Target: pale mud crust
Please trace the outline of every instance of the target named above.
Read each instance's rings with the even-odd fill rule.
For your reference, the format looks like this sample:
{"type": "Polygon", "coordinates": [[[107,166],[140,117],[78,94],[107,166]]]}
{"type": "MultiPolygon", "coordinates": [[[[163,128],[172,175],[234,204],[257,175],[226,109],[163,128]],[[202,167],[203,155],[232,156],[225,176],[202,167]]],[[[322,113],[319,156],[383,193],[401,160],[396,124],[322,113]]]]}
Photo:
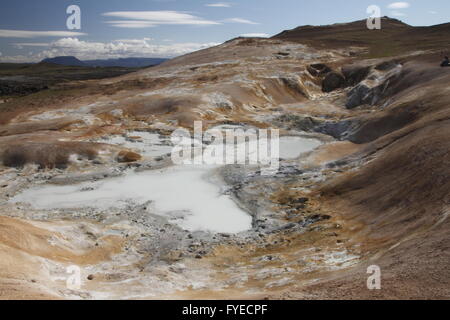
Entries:
{"type": "Polygon", "coordinates": [[[449,72],[429,64],[424,54],[406,54],[393,59],[362,60],[363,48],[314,49],[300,44],[278,40],[236,39],[220,46],[175,59],[154,68],[112,79],[71,84],[58,90],[10,101],[0,128],[0,230],[0,299],[276,299],[449,298],[449,165],[449,72]],[[106,184],[131,174],[142,175],[174,169],[169,155],[170,133],[179,128],[192,129],[194,120],[202,120],[205,129],[221,126],[235,126],[245,128],[279,128],[283,137],[307,137],[322,142],[317,148],[281,160],[279,172],[270,176],[263,176],[259,167],[234,165],[215,168],[207,177],[219,196],[226,197],[251,219],[248,230],[232,233],[189,231],[173,221],[180,217],[163,215],[151,202],[130,201],[118,206],[70,208],[37,207],[23,199],[16,201],[25,191],[49,188],[84,186],[106,184]],[[323,78],[311,75],[308,66],[325,62],[333,71],[357,63],[370,70],[366,78],[326,94],[322,90],[323,78]],[[366,286],[368,265],[380,265],[382,272],[382,291],[369,291],[366,286]],[[67,289],[67,268],[72,265],[80,266],[83,283],[80,290],[67,289]],[[352,95],[359,84],[372,99],[352,95]],[[345,108],[350,96],[363,104],[351,109],[345,108]]]}

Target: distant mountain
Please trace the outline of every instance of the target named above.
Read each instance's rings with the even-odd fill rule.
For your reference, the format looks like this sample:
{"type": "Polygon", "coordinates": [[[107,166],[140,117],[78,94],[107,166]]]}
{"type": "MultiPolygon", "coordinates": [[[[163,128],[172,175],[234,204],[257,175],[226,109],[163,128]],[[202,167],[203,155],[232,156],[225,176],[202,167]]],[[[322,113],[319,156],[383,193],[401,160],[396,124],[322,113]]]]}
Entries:
{"type": "Polygon", "coordinates": [[[42,63],[49,63],[61,65],[70,66],[87,66],[86,64],[75,57],[71,56],[59,56],[61,57],[47,58],[43,60],[42,59],[42,63]]]}
{"type": "Polygon", "coordinates": [[[83,62],[90,66],[99,67],[123,67],[138,68],[157,65],[162,63],[168,60],[163,58],[118,58],[120,59],[97,60],[88,60],[83,62]]]}
{"type": "Polygon", "coordinates": [[[90,60],[82,61],[72,56],[60,56],[62,57],[48,58],[43,60],[42,63],[49,63],[68,66],[75,66],[98,67],[115,67],[138,68],[147,67],[157,65],[162,63],[168,60],[163,58],[121,58],[117,59],[97,60],[90,60]]]}

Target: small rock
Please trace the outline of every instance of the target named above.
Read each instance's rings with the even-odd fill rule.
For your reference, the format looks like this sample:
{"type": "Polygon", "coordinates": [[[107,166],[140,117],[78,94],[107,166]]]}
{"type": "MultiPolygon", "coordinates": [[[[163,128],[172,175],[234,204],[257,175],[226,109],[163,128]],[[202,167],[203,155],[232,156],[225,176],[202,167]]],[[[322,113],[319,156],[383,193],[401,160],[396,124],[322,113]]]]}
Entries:
{"type": "Polygon", "coordinates": [[[333,232],[332,233],[328,233],[327,236],[330,237],[336,237],[339,235],[337,233],[333,232]]]}
{"type": "Polygon", "coordinates": [[[295,203],[304,204],[308,202],[309,200],[308,198],[302,197],[297,199],[296,199],[292,202],[295,203]]]}
{"type": "Polygon", "coordinates": [[[289,223],[283,226],[278,229],[280,231],[284,230],[288,230],[296,227],[296,224],[294,223],[289,223]]]}
{"type": "Polygon", "coordinates": [[[117,161],[122,163],[133,162],[140,160],[142,158],[140,154],[133,152],[124,150],[120,152],[117,157],[117,161]]]}

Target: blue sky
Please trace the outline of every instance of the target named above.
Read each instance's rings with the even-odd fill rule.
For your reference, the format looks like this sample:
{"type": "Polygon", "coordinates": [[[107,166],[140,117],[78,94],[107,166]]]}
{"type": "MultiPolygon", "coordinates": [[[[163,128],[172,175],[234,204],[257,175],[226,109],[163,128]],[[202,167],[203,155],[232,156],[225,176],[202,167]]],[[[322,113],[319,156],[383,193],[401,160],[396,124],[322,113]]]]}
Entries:
{"type": "Polygon", "coordinates": [[[251,35],[270,36],[301,25],[318,25],[359,20],[367,17],[366,9],[370,5],[379,5],[382,14],[398,18],[412,25],[430,25],[449,22],[450,4],[449,0],[410,0],[406,2],[367,0],[239,0],[232,1],[184,0],[43,0],[36,1],[23,0],[2,1],[0,15],[0,61],[22,62],[27,61],[38,61],[48,56],[67,55],[75,55],[81,59],[110,58],[125,56],[171,57],[217,44],[241,35],[251,35]],[[69,5],[78,5],[81,10],[81,30],[67,30],[66,21],[69,16],[65,11],[69,5]]]}

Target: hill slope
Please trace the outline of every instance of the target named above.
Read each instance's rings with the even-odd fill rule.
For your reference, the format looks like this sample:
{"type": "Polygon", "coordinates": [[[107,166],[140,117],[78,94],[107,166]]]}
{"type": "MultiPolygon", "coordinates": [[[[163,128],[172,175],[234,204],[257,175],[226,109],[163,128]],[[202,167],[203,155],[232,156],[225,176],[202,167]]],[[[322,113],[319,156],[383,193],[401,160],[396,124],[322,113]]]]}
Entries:
{"type": "Polygon", "coordinates": [[[410,51],[435,49],[436,50],[449,50],[450,40],[450,23],[427,27],[414,27],[406,24],[398,20],[385,17],[382,20],[382,26],[381,30],[369,30],[366,25],[366,20],[362,20],[350,23],[338,24],[323,26],[304,26],[289,30],[285,30],[272,38],[303,43],[317,47],[324,48],[333,48],[349,46],[363,46],[368,47],[370,56],[375,57],[379,57],[390,56],[404,53],[410,51]]]}

